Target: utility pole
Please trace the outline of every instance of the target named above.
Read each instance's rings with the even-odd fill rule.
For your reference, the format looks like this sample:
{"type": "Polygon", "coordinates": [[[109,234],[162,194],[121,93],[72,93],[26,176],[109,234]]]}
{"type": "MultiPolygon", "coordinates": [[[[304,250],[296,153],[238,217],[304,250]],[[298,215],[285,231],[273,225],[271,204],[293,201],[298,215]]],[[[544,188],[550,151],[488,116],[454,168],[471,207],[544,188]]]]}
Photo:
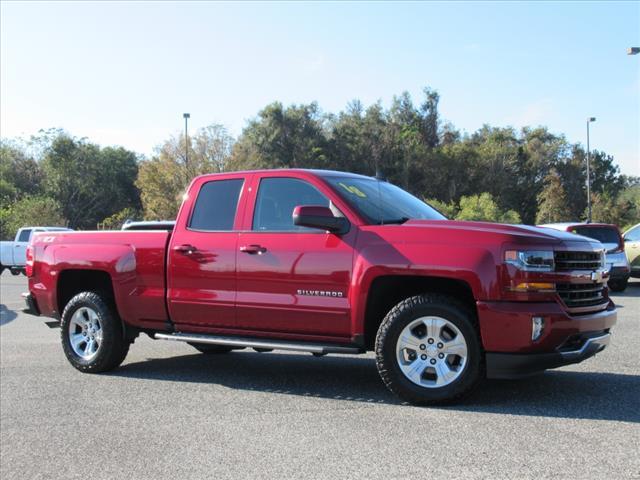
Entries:
{"type": "Polygon", "coordinates": [[[592,217],[591,197],[590,190],[590,142],[590,123],[596,121],[596,117],[589,117],[587,121],[587,202],[588,212],[587,223],[591,223],[592,217]]]}
{"type": "Polygon", "coordinates": [[[183,113],[183,117],[185,121],[185,166],[187,170],[188,174],[190,174],[188,167],[188,153],[189,148],[188,147],[189,143],[188,136],[188,120],[190,117],[190,113],[183,113]]]}

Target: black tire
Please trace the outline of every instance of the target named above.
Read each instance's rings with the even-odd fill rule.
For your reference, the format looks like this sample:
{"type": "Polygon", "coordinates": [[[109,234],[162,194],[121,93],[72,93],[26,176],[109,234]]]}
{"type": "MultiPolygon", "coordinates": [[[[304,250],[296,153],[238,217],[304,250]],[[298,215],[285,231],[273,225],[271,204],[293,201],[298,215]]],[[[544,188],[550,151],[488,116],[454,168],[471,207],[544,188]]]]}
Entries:
{"type": "Polygon", "coordinates": [[[469,394],[484,377],[484,356],[480,341],[475,314],[467,307],[453,298],[445,295],[428,293],[403,300],[390,311],[381,323],[377,334],[375,347],[377,368],[380,375],[387,388],[403,400],[414,405],[426,405],[450,403],[469,394]],[[438,316],[450,322],[462,333],[467,345],[467,360],[457,378],[445,386],[431,388],[418,385],[405,376],[400,367],[396,352],[397,341],[403,329],[415,320],[424,316],[438,316]]]}
{"type": "Polygon", "coordinates": [[[64,353],[73,367],[84,373],[97,373],[109,371],[119,366],[124,360],[129,350],[130,342],[125,337],[122,323],[111,301],[107,300],[106,296],[93,292],[83,292],[74,296],[67,304],[64,309],[61,320],[61,341],[64,353]],[[102,329],[102,340],[92,358],[84,359],[75,352],[71,345],[69,334],[71,319],[76,311],[85,306],[96,313],[102,329]]]}
{"type": "Polygon", "coordinates": [[[627,287],[628,283],[628,279],[623,279],[621,280],[610,280],[608,283],[609,289],[614,292],[623,292],[627,287]]]}
{"type": "Polygon", "coordinates": [[[197,343],[189,343],[191,346],[200,352],[206,354],[223,354],[231,352],[235,348],[231,347],[222,345],[217,345],[197,343]]]}
{"type": "Polygon", "coordinates": [[[20,275],[21,271],[19,269],[15,268],[10,268],[10,271],[13,276],[17,276],[20,275]]]}

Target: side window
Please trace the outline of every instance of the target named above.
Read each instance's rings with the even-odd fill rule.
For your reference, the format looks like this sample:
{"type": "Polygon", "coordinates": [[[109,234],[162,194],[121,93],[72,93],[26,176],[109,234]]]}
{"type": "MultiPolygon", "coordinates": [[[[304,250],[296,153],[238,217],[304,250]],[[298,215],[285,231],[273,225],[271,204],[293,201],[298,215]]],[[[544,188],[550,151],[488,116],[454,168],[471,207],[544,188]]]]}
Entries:
{"type": "Polygon", "coordinates": [[[25,229],[21,231],[18,240],[18,242],[29,242],[29,241],[31,234],[31,230],[29,229],[25,229]]]}
{"type": "Polygon", "coordinates": [[[330,206],[330,201],[313,186],[305,181],[292,178],[264,178],[260,182],[253,219],[253,231],[314,231],[314,229],[297,226],[293,224],[292,214],[295,207],[303,205],[330,206]]]}
{"type": "Polygon", "coordinates": [[[229,231],[233,229],[239,197],[243,183],[243,179],[231,179],[225,180],[210,181],[201,186],[189,224],[189,228],[197,230],[214,231],[229,231]]]}
{"type": "Polygon", "coordinates": [[[626,239],[629,241],[640,241],[640,226],[629,231],[626,235],[626,239]]]}

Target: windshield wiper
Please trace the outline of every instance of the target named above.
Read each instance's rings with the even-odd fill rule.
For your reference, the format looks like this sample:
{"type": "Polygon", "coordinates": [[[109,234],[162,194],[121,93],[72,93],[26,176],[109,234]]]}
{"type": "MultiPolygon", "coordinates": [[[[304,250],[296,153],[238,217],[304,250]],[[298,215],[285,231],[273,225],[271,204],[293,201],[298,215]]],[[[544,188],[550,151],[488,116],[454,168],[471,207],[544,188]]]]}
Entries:
{"type": "Polygon", "coordinates": [[[407,217],[399,217],[401,218],[393,219],[387,219],[381,220],[381,225],[390,224],[403,224],[409,220],[411,219],[407,217]]]}

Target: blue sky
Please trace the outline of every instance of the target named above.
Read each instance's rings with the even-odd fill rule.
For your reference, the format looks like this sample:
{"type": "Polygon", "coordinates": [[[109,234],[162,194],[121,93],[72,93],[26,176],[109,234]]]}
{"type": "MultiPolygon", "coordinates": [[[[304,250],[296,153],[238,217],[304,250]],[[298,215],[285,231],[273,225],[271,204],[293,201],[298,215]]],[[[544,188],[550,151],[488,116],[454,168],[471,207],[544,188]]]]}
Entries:
{"type": "Polygon", "coordinates": [[[554,133],[564,133],[571,142],[585,142],[586,117],[598,117],[591,131],[591,146],[614,155],[623,173],[640,175],[640,56],[626,56],[626,48],[640,45],[640,2],[547,2],[425,3],[316,2],[297,3],[117,2],[1,2],[0,134],[4,137],[29,136],[41,128],[58,127],[104,145],[119,144],[148,156],[160,142],[183,128],[182,112],[191,112],[191,129],[215,122],[225,124],[235,136],[263,106],[277,99],[285,104],[318,101],[323,110],[336,113],[355,97],[367,105],[379,100],[388,106],[393,95],[408,90],[419,103],[422,87],[429,85],[441,94],[441,115],[460,129],[471,133],[485,123],[497,126],[547,125],[554,133]]]}

